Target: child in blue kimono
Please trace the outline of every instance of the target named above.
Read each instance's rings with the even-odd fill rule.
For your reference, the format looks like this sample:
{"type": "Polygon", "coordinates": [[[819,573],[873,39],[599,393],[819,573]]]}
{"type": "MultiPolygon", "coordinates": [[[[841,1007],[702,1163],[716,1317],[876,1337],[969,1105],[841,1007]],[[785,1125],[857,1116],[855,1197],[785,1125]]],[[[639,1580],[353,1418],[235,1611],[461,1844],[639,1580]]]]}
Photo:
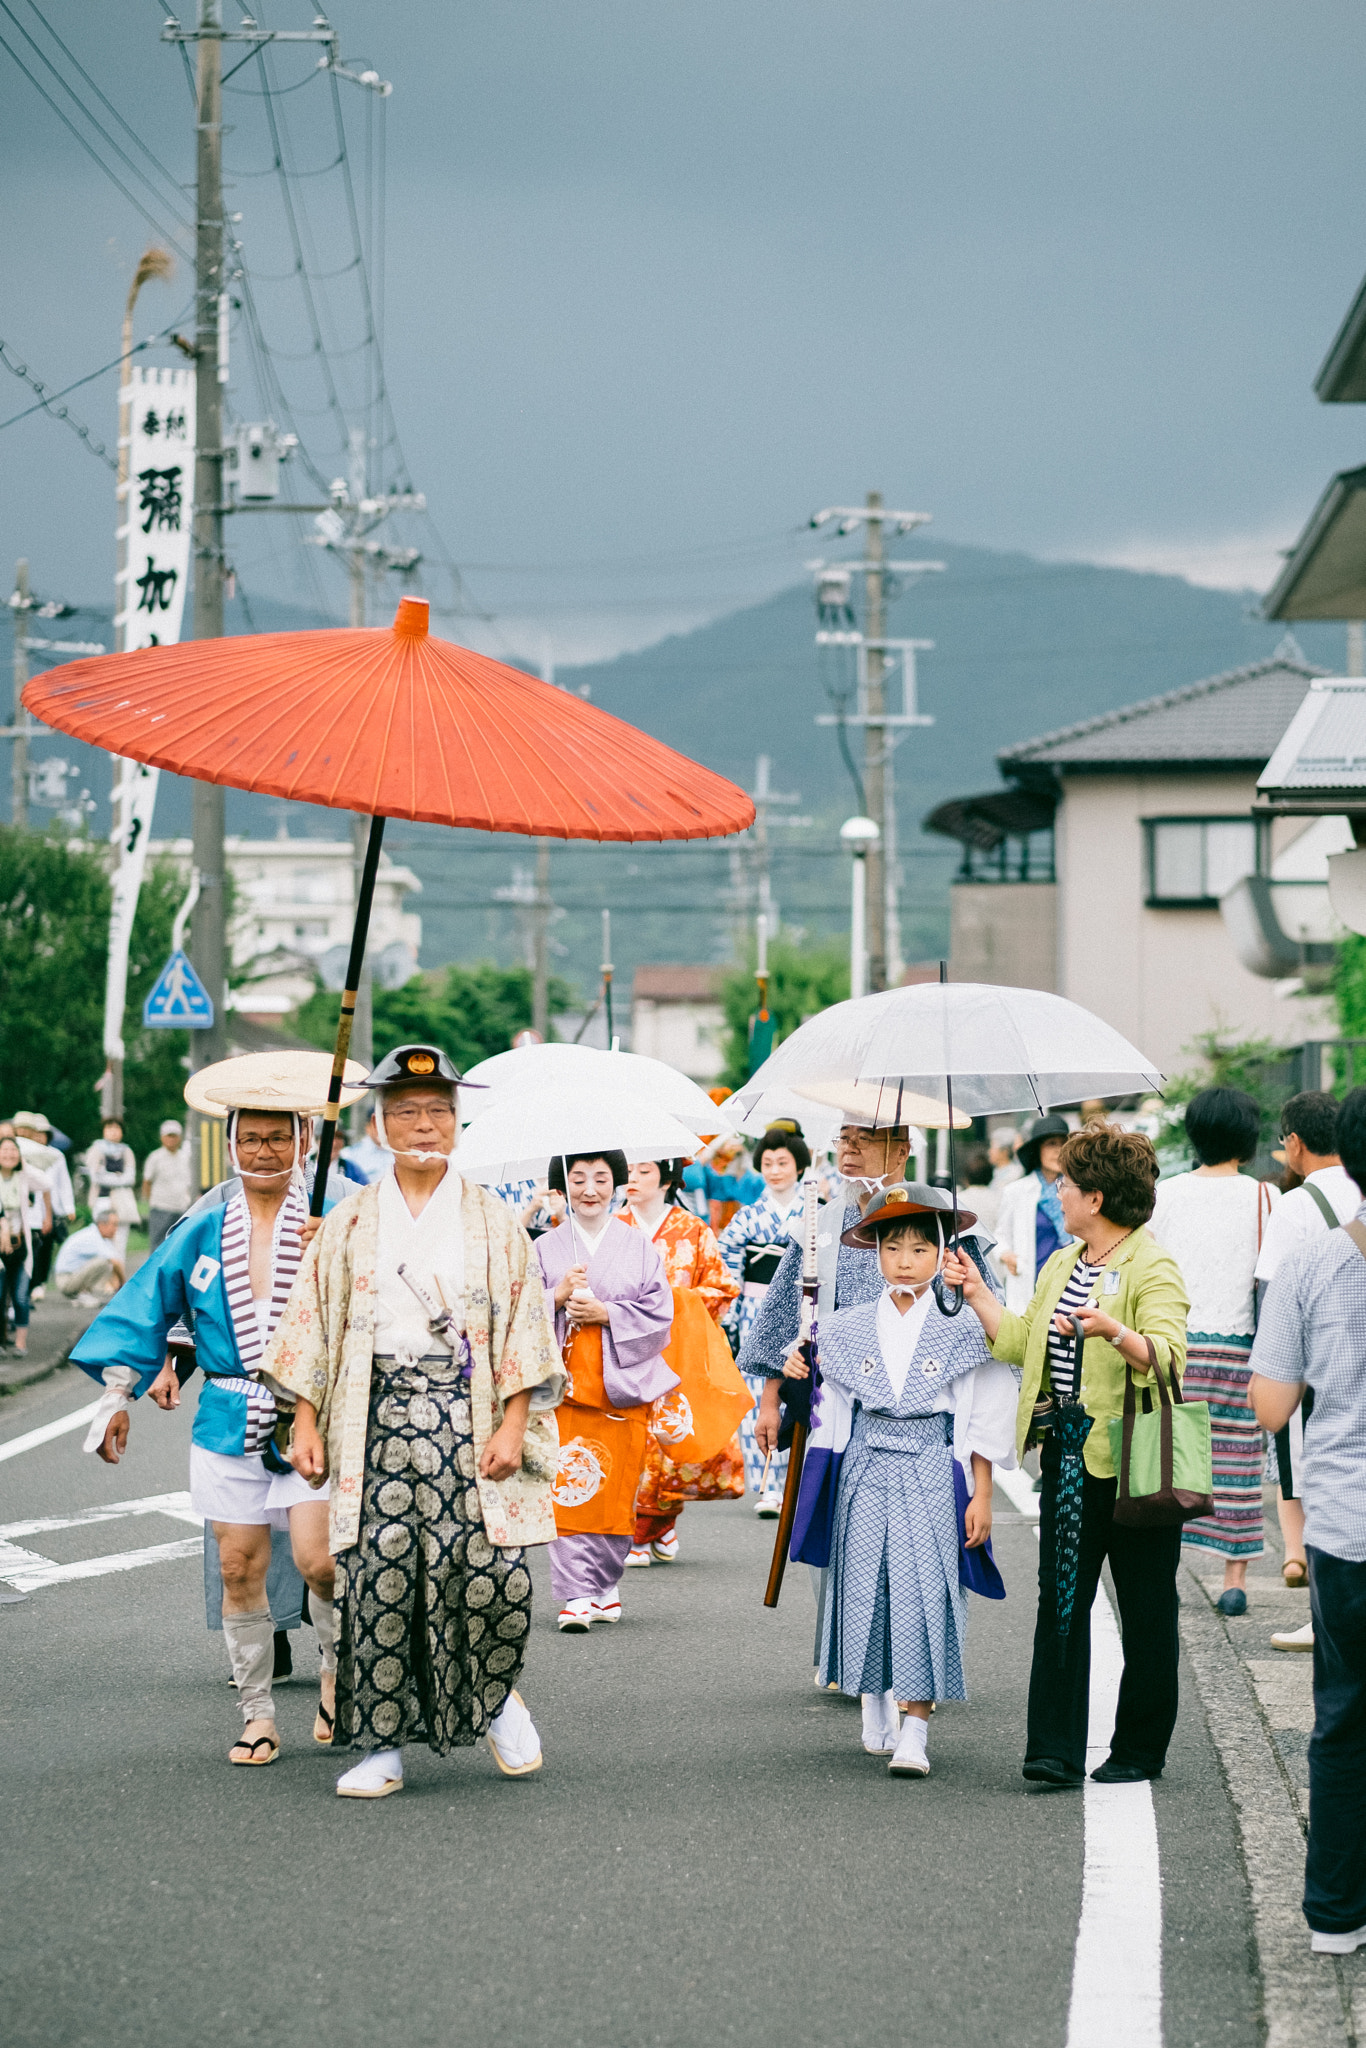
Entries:
{"type": "MultiPolygon", "coordinates": [[[[981,1324],[969,1308],[954,1317],[944,1315],[934,1284],[943,1258],[945,1213],[918,1205],[905,1186],[892,1186],[876,1208],[843,1235],[845,1245],[877,1248],[884,1286],[876,1300],[834,1312],[818,1329],[821,1380],[839,1388],[854,1406],[853,1426],[837,1482],[829,1578],[821,1645],[820,1681],[862,1698],[864,1749],[889,1756],[891,1773],[928,1776],[927,1735],[932,1702],[966,1699],[963,1663],[967,1607],[960,1579],[960,1530],[953,1467],[960,1464],[968,1497],[961,1536],[967,1549],[987,1544],[992,1524],[992,1465],[1014,1466],[1018,1376],[990,1358],[981,1324]]],[[[967,1230],[976,1219],[961,1212],[957,1226],[967,1230]]]]}

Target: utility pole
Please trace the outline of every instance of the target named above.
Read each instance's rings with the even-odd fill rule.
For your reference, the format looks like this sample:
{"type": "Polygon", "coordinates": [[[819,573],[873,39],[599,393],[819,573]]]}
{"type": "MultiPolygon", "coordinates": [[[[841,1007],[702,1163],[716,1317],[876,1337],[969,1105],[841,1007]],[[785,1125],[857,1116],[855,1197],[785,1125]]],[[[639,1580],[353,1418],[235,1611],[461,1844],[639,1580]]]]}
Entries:
{"type": "Polygon", "coordinates": [[[29,714],[20,701],[28,679],[28,614],[33,608],[29,582],[29,567],[26,558],[16,564],[15,589],[10,601],[13,618],[13,692],[12,789],[11,824],[17,827],[26,827],[28,822],[28,746],[29,714]]]}
{"type": "MultiPolygon", "coordinates": [[[[193,537],[193,636],[198,639],[222,638],[224,625],[223,470],[222,388],[227,379],[222,176],[222,0],[198,0],[196,48],[196,220],[195,343],[196,432],[193,537]]],[[[214,1025],[190,1034],[192,1071],[222,1059],[226,1052],[225,794],[222,785],[196,782],[192,799],[193,860],[200,891],[192,926],[191,960],[214,1006],[214,1025]]]]}
{"type": "Polygon", "coordinates": [[[865,593],[865,755],[864,782],[868,812],[880,825],[880,836],[866,850],[866,888],[873,908],[868,937],[868,976],[872,991],[887,988],[888,940],[885,916],[878,914],[886,896],[887,812],[885,783],[886,735],[881,722],[885,711],[883,681],[885,660],[882,642],[885,624],[883,567],[885,558],[881,492],[871,489],[867,494],[865,593]]]}
{"type": "MultiPolygon", "coordinates": [[[[867,905],[867,985],[870,993],[898,984],[901,972],[893,750],[907,727],[934,723],[917,710],[914,651],[933,643],[886,638],[886,574],[943,572],[943,562],[888,562],[885,549],[886,528],[901,534],[929,521],[926,513],[885,510],[881,492],[869,490],[864,507],[830,507],[810,517],[813,529],[834,520],[841,535],[863,529],[865,544],[864,558],[840,567],[864,574],[864,629],[819,630],[816,644],[854,649],[858,675],[858,713],[819,716],[820,725],[861,725],[864,729],[864,798],[868,816],[879,830],[856,857],[864,880],[867,905]],[[903,667],[904,703],[901,713],[889,712],[886,705],[887,655],[898,654],[903,667]]],[[[834,581],[830,565],[817,561],[809,566],[834,581]]]]}

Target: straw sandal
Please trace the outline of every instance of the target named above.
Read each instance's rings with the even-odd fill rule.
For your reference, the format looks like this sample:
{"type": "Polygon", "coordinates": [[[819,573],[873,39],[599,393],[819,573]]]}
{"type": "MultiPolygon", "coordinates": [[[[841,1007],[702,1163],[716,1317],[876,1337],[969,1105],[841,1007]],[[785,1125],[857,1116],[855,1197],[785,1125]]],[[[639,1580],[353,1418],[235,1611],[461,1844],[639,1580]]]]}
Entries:
{"type": "Polygon", "coordinates": [[[1299,1590],[1306,1587],[1308,1583],[1307,1565],[1303,1559],[1287,1559],[1282,1566],[1282,1576],[1287,1588],[1299,1590]]]}

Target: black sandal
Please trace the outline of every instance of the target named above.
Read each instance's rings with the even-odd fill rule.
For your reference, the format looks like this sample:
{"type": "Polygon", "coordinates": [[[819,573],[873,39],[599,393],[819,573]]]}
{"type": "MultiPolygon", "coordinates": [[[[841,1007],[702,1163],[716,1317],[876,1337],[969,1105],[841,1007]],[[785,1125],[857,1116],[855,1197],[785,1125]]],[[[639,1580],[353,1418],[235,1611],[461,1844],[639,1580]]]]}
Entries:
{"type": "Polygon", "coordinates": [[[334,1716],[320,1700],[318,1706],[313,1729],[313,1740],[321,1746],[328,1746],[333,1742],[334,1716]]]}
{"type": "Polygon", "coordinates": [[[228,1761],[232,1764],[245,1767],[263,1767],[276,1761],[280,1752],[279,1742],[275,1737],[264,1735],[249,1741],[244,1737],[232,1745],[228,1761]],[[264,1746],[268,1753],[264,1758],[256,1756],[256,1751],[264,1746]],[[231,1752],[240,1749],[248,1753],[243,1756],[236,1756],[231,1752]]]}

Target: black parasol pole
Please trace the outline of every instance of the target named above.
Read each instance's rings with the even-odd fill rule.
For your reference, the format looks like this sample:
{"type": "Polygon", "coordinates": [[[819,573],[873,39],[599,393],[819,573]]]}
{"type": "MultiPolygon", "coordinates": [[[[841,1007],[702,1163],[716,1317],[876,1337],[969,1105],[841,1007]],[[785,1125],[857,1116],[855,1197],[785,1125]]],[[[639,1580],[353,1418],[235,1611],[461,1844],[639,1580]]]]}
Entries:
{"type": "MultiPolygon", "coordinates": [[[[956,1147],[951,1073],[946,1073],[946,1089],[948,1120],[950,1190],[952,1201],[952,1247],[956,1256],[960,1255],[957,1198],[956,1147]]],[[[953,1288],[941,1288],[940,1306],[942,1313],[951,1317],[957,1315],[964,1305],[964,1292],[960,1285],[953,1288]]],[[[941,986],[947,984],[947,963],[941,959],[939,966],[939,981],[941,986]]]]}
{"type": "Polygon", "coordinates": [[[321,1217],[339,1115],[341,1096],[370,921],[374,888],[381,850],[385,821],[382,816],[373,816],[371,822],[361,874],[353,931],[334,1051],[334,1061],[319,1143],[318,1160],[310,1207],[310,1214],[321,1217]]]}

